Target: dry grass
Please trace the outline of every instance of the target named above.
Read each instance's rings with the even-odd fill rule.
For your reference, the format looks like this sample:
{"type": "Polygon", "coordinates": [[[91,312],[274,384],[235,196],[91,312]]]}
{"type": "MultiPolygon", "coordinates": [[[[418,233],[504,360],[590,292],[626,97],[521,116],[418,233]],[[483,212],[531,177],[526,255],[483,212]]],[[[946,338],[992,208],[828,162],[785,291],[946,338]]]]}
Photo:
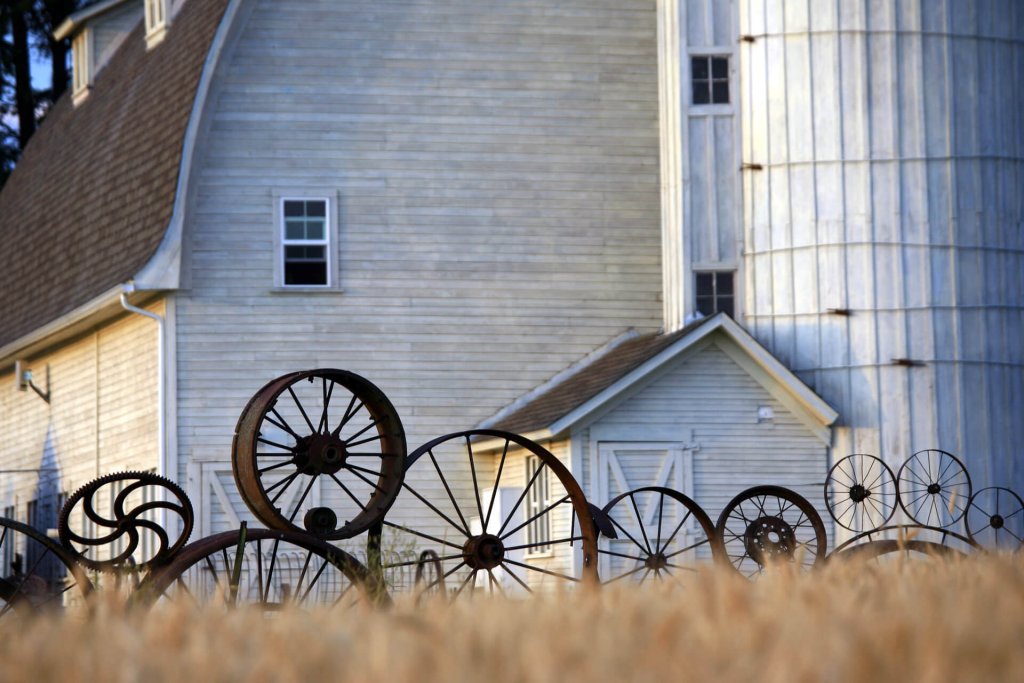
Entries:
{"type": "Polygon", "coordinates": [[[419,607],[405,601],[386,611],[287,613],[265,618],[255,612],[210,610],[202,614],[167,608],[145,616],[102,605],[90,616],[7,621],[0,628],[0,680],[7,681],[299,681],[560,681],[909,681],[1024,681],[1024,556],[973,558],[957,562],[918,562],[872,567],[837,566],[802,577],[783,572],[750,584],[730,574],[705,574],[694,579],[685,590],[668,588],[602,590],[523,600],[486,600],[419,607]]]}

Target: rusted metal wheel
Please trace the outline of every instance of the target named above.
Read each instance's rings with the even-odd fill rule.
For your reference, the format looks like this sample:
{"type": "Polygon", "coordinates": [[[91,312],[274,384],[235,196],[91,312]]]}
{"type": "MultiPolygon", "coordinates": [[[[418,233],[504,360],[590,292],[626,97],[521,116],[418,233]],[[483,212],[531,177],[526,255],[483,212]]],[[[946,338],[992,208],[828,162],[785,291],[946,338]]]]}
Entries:
{"type": "Polygon", "coordinates": [[[85,572],[57,542],[31,527],[18,521],[0,517],[0,555],[4,560],[4,566],[0,570],[0,619],[31,614],[42,610],[59,609],[85,599],[93,591],[93,586],[85,572]]]}
{"type": "Polygon", "coordinates": [[[829,471],[825,485],[824,497],[829,514],[841,527],[859,533],[884,526],[892,517],[897,506],[895,478],[889,467],[876,456],[855,453],[840,460],[829,471]]]}
{"type": "Polygon", "coordinates": [[[723,510],[716,525],[716,531],[721,538],[730,564],[744,576],[751,577],[760,573],[771,563],[798,562],[802,568],[809,568],[824,559],[827,547],[827,537],[821,518],[810,502],[795,492],[779,486],[764,485],[751,488],[735,496],[723,510]]]}
{"type": "Polygon", "coordinates": [[[986,548],[997,550],[1017,550],[1024,546],[1024,501],[1012,490],[1001,487],[988,487],[977,492],[971,497],[965,519],[966,534],[974,541],[986,548]]]}
{"type": "Polygon", "coordinates": [[[152,473],[140,472],[119,472],[98,478],[78,489],[67,501],[60,512],[58,520],[58,534],[64,549],[83,565],[93,570],[116,572],[129,570],[142,571],[165,562],[187,542],[195,522],[191,503],[183,490],[171,481],[152,473]]]}
{"type": "Polygon", "coordinates": [[[980,548],[979,544],[968,537],[945,528],[912,524],[884,526],[855,535],[835,547],[829,557],[829,561],[847,558],[877,558],[884,555],[891,555],[898,550],[906,550],[903,557],[932,556],[941,556],[945,557],[960,556],[980,548]],[[870,546],[869,550],[859,550],[863,546],[870,546]]]}
{"type": "Polygon", "coordinates": [[[473,430],[446,435],[428,442],[410,454],[402,494],[383,522],[383,537],[371,538],[370,557],[375,559],[388,584],[403,590],[412,587],[402,571],[419,564],[421,553],[433,550],[441,567],[440,576],[423,586],[429,590],[445,582],[452,598],[477,592],[500,594],[528,593],[577,582],[597,582],[596,533],[584,494],[567,469],[550,451],[519,435],[495,430],[473,430]]]}
{"type": "Polygon", "coordinates": [[[444,595],[447,591],[445,583],[443,567],[439,555],[433,550],[428,549],[421,552],[415,570],[415,583],[418,591],[421,595],[434,594],[444,595]]]}
{"type": "Polygon", "coordinates": [[[904,540],[890,539],[880,539],[858,544],[845,548],[830,555],[830,561],[840,560],[845,561],[865,561],[872,560],[876,562],[899,559],[905,560],[928,558],[943,558],[964,557],[966,553],[938,542],[913,539],[904,540]]]}
{"type": "Polygon", "coordinates": [[[972,493],[971,479],[963,463],[953,455],[942,450],[930,449],[914,453],[900,468],[897,475],[899,504],[908,516],[919,525],[949,528],[965,516],[972,493]]]}
{"type": "Polygon", "coordinates": [[[354,557],[325,541],[300,532],[248,528],[243,527],[239,530],[224,532],[194,542],[178,553],[168,565],[150,575],[139,587],[133,597],[135,604],[148,606],[161,601],[169,600],[199,607],[249,605],[268,611],[275,611],[286,607],[347,606],[361,602],[386,603],[389,597],[380,582],[354,557]]]}
{"type": "Polygon", "coordinates": [[[598,550],[602,560],[601,572],[604,584],[624,580],[644,583],[648,578],[679,582],[679,575],[695,571],[700,566],[724,559],[724,551],[709,517],[697,503],[680,492],[665,487],[643,487],[622,494],[609,501],[602,510],[615,530],[616,537],[602,540],[598,550]]]}
{"type": "Polygon", "coordinates": [[[330,516],[321,510],[311,531],[326,539],[345,539],[360,534],[382,518],[400,491],[407,448],[403,427],[394,407],[378,387],[354,373],[329,368],[292,373],[275,379],[259,390],[240,414],[232,447],[232,463],[237,486],[250,510],[261,522],[273,529],[301,531],[306,509],[319,495],[322,507],[334,512],[334,529],[325,523],[330,516]]]}

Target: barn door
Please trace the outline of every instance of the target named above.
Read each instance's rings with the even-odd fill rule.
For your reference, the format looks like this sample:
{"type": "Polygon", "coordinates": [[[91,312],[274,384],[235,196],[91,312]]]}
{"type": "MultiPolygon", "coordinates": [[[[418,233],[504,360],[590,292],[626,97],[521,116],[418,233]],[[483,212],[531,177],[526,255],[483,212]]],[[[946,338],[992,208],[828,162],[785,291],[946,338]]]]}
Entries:
{"type": "MultiPolygon", "coordinates": [[[[205,537],[211,534],[237,529],[242,521],[246,521],[250,526],[263,527],[263,523],[257,522],[237,490],[230,463],[212,463],[202,463],[192,470],[192,481],[194,494],[190,491],[190,497],[196,507],[196,530],[193,534],[193,538],[205,537]]],[[[313,486],[299,511],[295,513],[295,507],[305,487],[297,483],[288,486],[277,503],[286,516],[295,515],[295,523],[301,526],[304,514],[309,508],[320,506],[320,487],[318,482],[313,486]]],[[[265,486],[270,487],[280,479],[264,476],[262,480],[265,486]]]]}

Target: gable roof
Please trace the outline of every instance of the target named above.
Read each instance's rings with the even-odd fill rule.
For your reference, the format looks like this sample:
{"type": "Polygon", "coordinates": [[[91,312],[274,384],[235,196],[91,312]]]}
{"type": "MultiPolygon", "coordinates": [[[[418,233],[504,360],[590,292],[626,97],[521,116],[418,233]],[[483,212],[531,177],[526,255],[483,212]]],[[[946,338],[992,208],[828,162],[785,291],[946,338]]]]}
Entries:
{"type": "Polygon", "coordinates": [[[0,194],[0,349],[5,347],[132,279],[149,261],[161,243],[175,204],[184,139],[203,67],[228,0],[188,0],[177,15],[175,25],[161,45],[146,51],[141,21],[93,83],[90,95],[75,108],[67,91],[47,115],[0,194]]]}
{"type": "Polygon", "coordinates": [[[557,378],[480,424],[480,428],[508,431],[534,438],[553,438],[582,423],[619,399],[634,386],[657,373],[673,360],[713,334],[723,334],[735,344],[743,355],[738,359],[749,371],[758,368],[769,378],[780,384],[793,400],[823,426],[831,425],[838,418],[838,413],[801,381],[731,318],[722,312],[711,317],[699,320],[673,333],[668,334],[656,333],[636,336],[608,349],[574,372],[568,373],[561,381],[557,378]]]}

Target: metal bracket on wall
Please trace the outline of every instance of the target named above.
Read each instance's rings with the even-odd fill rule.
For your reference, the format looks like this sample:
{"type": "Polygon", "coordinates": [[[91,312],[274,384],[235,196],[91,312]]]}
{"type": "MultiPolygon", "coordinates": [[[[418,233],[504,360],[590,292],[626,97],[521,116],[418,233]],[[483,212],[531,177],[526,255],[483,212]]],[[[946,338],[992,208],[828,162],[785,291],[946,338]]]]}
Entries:
{"type": "Polygon", "coordinates": [[[18,390],[25,391],[30,388],[47,403],[50,404],[50,369],[49,365],[45,365],[45,392],[33,383],[33,373],[31,369],[26,367],[26,363],[19,360],[15,362],[15,372],[18,390]]]}

